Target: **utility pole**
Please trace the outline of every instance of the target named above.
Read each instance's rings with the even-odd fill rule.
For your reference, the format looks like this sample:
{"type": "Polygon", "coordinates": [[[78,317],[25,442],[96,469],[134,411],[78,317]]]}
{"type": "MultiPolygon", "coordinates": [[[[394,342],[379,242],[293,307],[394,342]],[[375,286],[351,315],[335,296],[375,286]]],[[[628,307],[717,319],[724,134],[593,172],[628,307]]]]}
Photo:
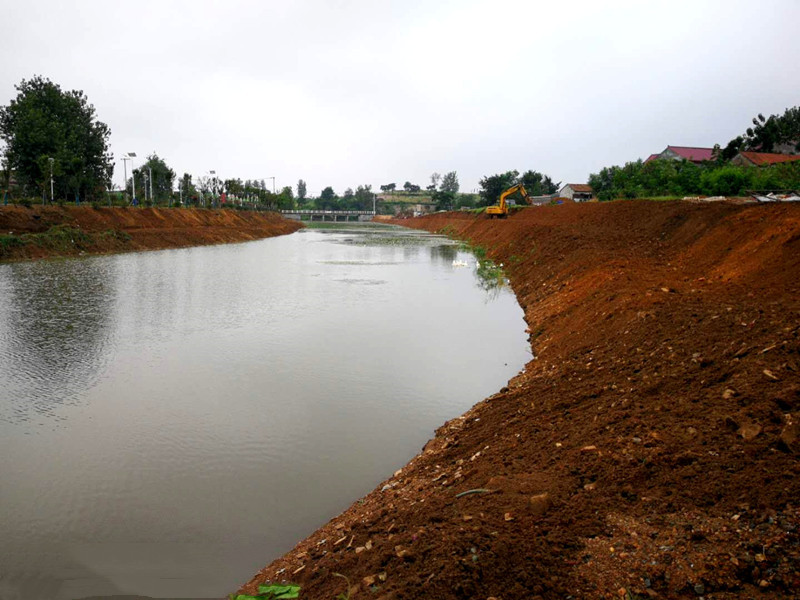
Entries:
{"type": "Polygon", "coordinates": [[[49,160],[51,174],[50,172],[51,201],[51,205],[54,201],[54,185],[53,178],[54,162],[54,158],[50,157],[49,160]]]}

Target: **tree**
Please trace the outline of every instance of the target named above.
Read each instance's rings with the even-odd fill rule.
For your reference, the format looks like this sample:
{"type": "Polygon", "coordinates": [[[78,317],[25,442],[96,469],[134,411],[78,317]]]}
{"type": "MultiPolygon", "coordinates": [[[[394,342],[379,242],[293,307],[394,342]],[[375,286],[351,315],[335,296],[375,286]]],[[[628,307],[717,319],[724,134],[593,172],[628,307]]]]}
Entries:
{"type": "Polygon", "coordinates": [[[434,192],[432,195],[432,199],[436,204],[436,210],[451,210],[454,208],[456,195],[455,192],[442,189],[434,192]]]}
{"type": "Polygon", "coordinates": [[[406,181],[403,186],[404,190],[409,193],[415,193],[420,191],[421,190],[420,186],[413,184],[408,181],[406,181]]]}
{"type": "Polygon", "coordinates": [[[357,210],[372,210],[374,200],[376,195],[372,191],[371,185],[365,185],[363,186],[359,185],[355,192],[355,205],[357,210]]]}
{"type": "Polygon", "coordinates": [[[184,173],[179,183],[179,191],[182,197],[184,204],[188,204],[191,198],[196,197],[197,191],[192,182],[192,176],[188,173],[184,173]]]}
{"type": "Polygon", "coordinates": [[[493,205],[497,203],[503,191],[516,184],[519,174],[517,170],[513,170],[504,173],[486,177],[480,180],[479,184],[481,189],[479,193],[481,200],[481,205],[486,206],[493,205]]]}
{"type": "Polygon", "coordinates": [[[151,189],[154,197],[149,199],[155,203],[166,202],[171,196],[174,180],[176,175],[174,171],[168,167],[164,160],[155,153],[153,153],[142,166],[134,170],[135,181],[136,185],[136,196],[142,198],[150,196],[151,189]],[[143,193],[143,186],[146,178],[148,183],[147,193],[143,193]],[[152,186],[148,184],[152,175],[152,186]]]}
{"type": "Polygon", "coordinates": [[[14,170],[20,183],[29,193],[46,185],[50,176],[50,158],[54,159],[53,163],[54,185],[58,196],[72,195],[76,198],[98,199],[103,197],[110,184],[113,173],[113,158],[107,146],[111,131],[106,124],[97,120],[95,110],[81,90],[65,92],[56,84],[39,75],[16,86],[19,95],[7,105],[0,107],[0,137],[6,144],[5,154],[10,169],[14,170]]]}
{"type": "Polygon", "coordinates": [[[720,153],[720,158],[727,160],[734,157],[739,151],[748,150],[767,152],[793,152],[800,151],[800,107],[787,108],[783,115],[771,115],[766,118],[761,113],[752,119],[753,126],[748,128],[742,136],[738,136],[729,142],[727,146],[720,153]]]}
{"type": "Polygon", "coordinates": [[[332,187],[329,186],[323,189],[317,201],[317,208],[324,210],[332,210],[336,208],[338,198],[332,187]]]}
{"type": "Polygon", "coordinates": [[[519,182],[524,186],[529,195],[537,196],[553,194],[558,191],[559,184],[554,183],[549,176],[543,174],[536,171],[528,170],[519,178],[519,182]]]}
{"type": "Polygon", "coordinates": [[[277,196],[276,201],[277,207],[281,210],[289,210],[295,207],[294,197],[292,188],[289,186],[285,186],[277,196]]]}
{"type": "Polygon", "coordinates": [[[459,183],[456,171],[452,171],[445,174],[442,178],[440,188],[441,191],[448,192],[455,194],[459,191],[459,183]]]}
{"type": "Polygon", "coordinates": [[[297,197],[300,202],[304,202],[307,195],[307,186],[305,181],[299,178],[297,185],[297,197]]]}
{"type": "Polygon", "coordinates": [[[435,172],[430,176],[431,184],[428,188],[429,190],[434,191],[438,189],[440,181],[441,181],[442,177],[438,172],[435,172]]]}

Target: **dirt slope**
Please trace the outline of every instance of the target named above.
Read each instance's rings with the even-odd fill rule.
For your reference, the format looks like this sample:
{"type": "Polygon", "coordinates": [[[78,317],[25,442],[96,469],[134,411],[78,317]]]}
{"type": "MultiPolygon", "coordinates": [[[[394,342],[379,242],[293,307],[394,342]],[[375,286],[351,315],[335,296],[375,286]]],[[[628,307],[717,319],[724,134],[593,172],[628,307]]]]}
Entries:
{"type": "Polygon", "coordinates": [[[0,260],[34,258],[58,255],[72,255],[145,250],[245,241],[290,233],[302,226],[297,222],[287,220],[274,213],[260,213],[229,210],[202,210],[190,209],[62,207],[52,206],[30,208],[4,206],[0,208],[0,260]]]}
{"type": "Polygon", "coordinates": [[[336,572],[350,578],[352,598],[554,598],[800,598],[800,430],[800,206],[745,206],[674,203],[617,202],[527,209],[503,221],[452,213],[404,221],[405,225],[449,233],[486,247],[498,262],[503,262],[527,318],[535,359],[505,388],[439,429],[420,455],[363,499],[260,572],[242,591],[254,593],[259,582],[289,580],[303,585],[302,598],[332,599],[348,587],[336,572]]]}

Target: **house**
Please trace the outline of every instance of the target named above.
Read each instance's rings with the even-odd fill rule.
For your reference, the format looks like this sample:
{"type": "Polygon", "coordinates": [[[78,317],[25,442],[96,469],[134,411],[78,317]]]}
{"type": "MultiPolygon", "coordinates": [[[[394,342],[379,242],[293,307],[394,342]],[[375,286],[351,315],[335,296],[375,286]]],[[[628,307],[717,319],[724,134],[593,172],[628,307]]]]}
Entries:
{"type": "Polygon", "coordinates": [[[569,198],[576,202],[586,201],[592,199],[593,193],[591,186],[584,184],[568,184],[559,189],[559,197],[569,198]]]}
{"type": "Polygon", "coordinates": [[[646,163],[658,159],[687,160],[697,164],[715,159],[713,148],[688,147],[674,146],[668,146],[665,150],[657,154],[651,154],[644,162],[646,163]]]}
{"type": "Polygon", "coordinates": [[[767,166],[775,164],[787,162],[800,161],[800,155],[790,154],[768,153],[748,151],[742,151],[731,160],[731,165],[744,166],[767,166]]]}

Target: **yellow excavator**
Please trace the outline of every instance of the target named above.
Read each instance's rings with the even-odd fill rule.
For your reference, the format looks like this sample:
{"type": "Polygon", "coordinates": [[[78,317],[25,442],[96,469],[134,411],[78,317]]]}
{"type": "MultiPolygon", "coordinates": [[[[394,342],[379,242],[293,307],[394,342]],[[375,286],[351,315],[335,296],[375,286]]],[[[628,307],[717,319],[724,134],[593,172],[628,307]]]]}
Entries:
{"type": "Polygon", "coordinates": [[[509,210],[506,199],[510,196],[518,192],[521,197],[526,204],[531,204],[530,198],[525,188],[522,184],[516,184],[503,192],[497,205],[488,206],[485,212],[491,218],[507,218],[509,210]]]}

